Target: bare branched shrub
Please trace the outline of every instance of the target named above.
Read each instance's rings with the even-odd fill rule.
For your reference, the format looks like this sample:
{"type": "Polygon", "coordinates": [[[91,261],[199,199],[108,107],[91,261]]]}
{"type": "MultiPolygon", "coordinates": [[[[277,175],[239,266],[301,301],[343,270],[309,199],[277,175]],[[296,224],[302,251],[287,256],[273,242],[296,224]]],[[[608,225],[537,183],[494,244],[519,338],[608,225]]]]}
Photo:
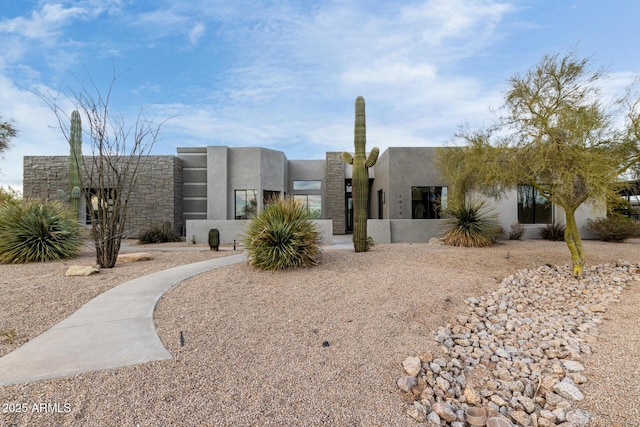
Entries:
{"type": "MultiPolygon", "coordinates": [[[[106,90],[101,90],[92,79],[89,88],[76,78],[76,87],[68,87],[68,91],[62,93],[63,99],[72,103],[82,116],[84,136],[88,136],[91,154],[79,156],[81,180],[84,187],[83,196],[87,206],[92,228],[92,236],[95,246],[97,263],[104,268],[110,268],[115,265],[125,231],[128,203],[135,188],[141,167],[158,138],[159,131],[167,119],[158,121],[157,115],[148,115],[149,107],[142,107],[132,125],[127,125],[123,114],[112,110],[110,106],[115,84],[120,76],[114,72],[113,77],[106,90]]],[[[55,115],[66,140],[70,141],[69,116],[62,107],[60,94],[36,94],[44,100],[55,115]]]]}

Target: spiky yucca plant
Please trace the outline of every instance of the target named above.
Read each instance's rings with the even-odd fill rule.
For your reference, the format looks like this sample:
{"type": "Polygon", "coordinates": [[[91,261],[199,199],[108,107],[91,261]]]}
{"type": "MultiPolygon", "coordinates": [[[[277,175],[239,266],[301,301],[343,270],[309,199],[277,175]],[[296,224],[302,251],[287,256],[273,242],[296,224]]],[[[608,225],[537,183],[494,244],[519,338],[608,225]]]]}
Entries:
{"type": "Polygon", "coordinates": [[[43,202],[34,200],[17,203],[11,203],[0,206],[0,263],[15,263],[42,262],[51,260],[72,258],[77,255],[83,242],[76,214],[60,202],[43,202]]]}
{"type": "Polygon", "coordinates": [[[250,264],[258,269],[267,270],[279,270],[290,268],[308,267],[318,264],[320,252],[320,235],[306,207],[301,203],[291,198],[273,200],[264,210],[256,215],[250,222],[245,233],[243,240],[246,247],[250,264]]]}
{"type": "Polygon", "coordinates": [[[457,204],[443,211],[447,217],[447,226],[443,232],[443,242],[448,245],[454,246],[473,247],[484,247],[491,246],[496,240],[497,235],[500,233],[501,229],[498,222],[497,216],[491,209],[487,202],[481,200],[463,204],[457,204]]]}

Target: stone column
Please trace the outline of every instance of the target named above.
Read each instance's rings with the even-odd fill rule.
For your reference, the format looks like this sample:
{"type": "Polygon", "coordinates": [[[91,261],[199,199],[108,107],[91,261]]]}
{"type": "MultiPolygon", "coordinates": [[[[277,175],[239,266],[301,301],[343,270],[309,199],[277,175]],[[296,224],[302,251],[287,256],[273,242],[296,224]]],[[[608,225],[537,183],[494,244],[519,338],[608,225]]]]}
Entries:
{"type": "Polygon", "coordinates": [[[345,217],[346,213],[345,186],[345,164],[342,159],[342,152],[326,152],[326,187],[325,196],[326,212],[327,218],[333,220],[333,234],[340,235],[346,234],[346,224],[345,217]]]}

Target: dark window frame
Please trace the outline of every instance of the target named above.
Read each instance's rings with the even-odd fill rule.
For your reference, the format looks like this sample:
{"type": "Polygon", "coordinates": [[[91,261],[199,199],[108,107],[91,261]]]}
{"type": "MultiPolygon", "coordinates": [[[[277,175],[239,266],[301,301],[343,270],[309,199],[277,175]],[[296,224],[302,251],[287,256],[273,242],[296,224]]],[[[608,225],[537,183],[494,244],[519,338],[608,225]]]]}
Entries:
{"type": "Polygon", "coordinates": [[[234,191],[234,216],[236,220],[240,220],[249,219],[257,213],[257,189],[238,189],[234,191]],[[240,205],[240,210],[244,209],[244,213],[239,213],[239,201],[243,201],[245,202],[241,207],[240,205]],[[238,197],[239,194],[244,192],[244,197],[240,199],[238,197]],[[252,197],[249,196],[250,193],[254,193],[252,197]]]}
{"type": "Polygon", "coordinates": [[[517,214],[518,222],[522,224],[549,224],[553,223],[554,214],[553,209],[553,204],[548,199],[541,195],[538,189],[531,185],[524,185],[517,185],[517,214]],[[530,206],[522,206],[525,203],[530,206]],[[526,188],[527,194],[523,192],[526,188]]]}
{"type": "Polygon", "coordinates": [[[442,219],[442,210],[446,208],[447,204],[448,186],[411,186],[411,211],[412,219],[442,219]]]}

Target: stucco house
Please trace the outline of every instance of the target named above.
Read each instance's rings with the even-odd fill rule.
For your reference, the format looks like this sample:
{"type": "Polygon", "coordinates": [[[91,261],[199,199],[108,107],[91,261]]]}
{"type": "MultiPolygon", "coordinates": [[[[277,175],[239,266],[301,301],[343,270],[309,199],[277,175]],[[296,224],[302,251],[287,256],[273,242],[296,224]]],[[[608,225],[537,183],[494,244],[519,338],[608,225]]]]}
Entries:
{"type": "MultiPolygon", "coordinates": [[[[352,233],[351,167],[342,161],[341,152],[327,152],[324,160],[288,160],[284,152],[258,147],[207,146],[203,147],[178,147],[176,156],[147,156],[142,166],[137,186],[129,203],[129,217],[127,227],[132,236],[152,225],[170,220],[176,232],[190,240],[195,235],[197,241],[205,241],[209,228],[219,228],[224,243],[239,239],[251,213],[263,208],[273,196],[291,196],[303,202],[317,221],[325,243],[330,243],[334,234],[352,233]]],[[[443,225],[440,208],[446,206],[448,185],[440,176],[435,159],[436,147],[390,147],[381,153],[375,166],[370,169],[370,195],[368,233],[377,242],[423,242],[440,235],[443,225]]],[[[530,186],[519,186],[497,201],[491,200],[503,228],[508,231],[512,223],[519,222],[526,226],[525,238],[536,238],[539,227],[555,221],[564,222],[564,214],[560,207],[548,204],[530,186]]],[[[24,198],[56,199],[58,190],[68,188],[68,156],[24,156],[24,198]]],[[[579,229],[585,238],[594,237],[582,228],[587,220],[604,216],[606,208],[584,204],[576,214],[579,229]]],[[[80,220],[87,221],[86,206],[81,206],[80,220]]]]}

